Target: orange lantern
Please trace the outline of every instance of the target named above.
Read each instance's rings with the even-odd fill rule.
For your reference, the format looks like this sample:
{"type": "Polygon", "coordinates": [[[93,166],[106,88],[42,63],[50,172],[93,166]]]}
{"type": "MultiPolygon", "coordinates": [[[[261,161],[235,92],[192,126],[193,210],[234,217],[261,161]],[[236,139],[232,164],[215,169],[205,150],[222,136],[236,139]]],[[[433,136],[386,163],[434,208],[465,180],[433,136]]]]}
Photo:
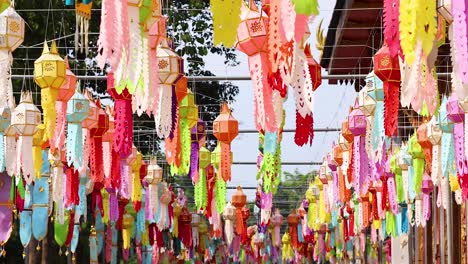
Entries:
{"type": "Polygon", "coordinates": [[[231,112],[226,103],[224,103],[221,108],[221,112],[219,116],[214,120],[213,125],[213,133],[216,138],[221,142],[221,176],[226,182],[231,180],[231,167],[230,169],[231,161],[231,155],[230,144],[238,134],[238,121],[232,116],[231,112]]]}
{"type": "Polygon", "coordinates": [[[236,233],[240,236],[244,238],[247,236],[247,228],[243,220],[243,216],[242,209],[246,204],[247,200],[246,196],[242,190],[242,187],[238,186],[237,191],[233,194],[231,203],[236,209],[236,233]]]}
{"type": "Polygon", "coordinates": [[[398,56],[391,57],[389,47],[385,43],[382,48],[374,55],[374,72],[376,76],[384,82],[384,120],[385,134],[390,137],[395,134],[398,120],[398,111],[400,103],[400,92],[399,88],[400,84],[400,69],[398,56]]]}
{"type": "Polygon", "coordinates": [[[288,215],[287,220],[289,228],[289,233],[291,241],[291,246],[296,249],[297,249],[299,245],[298,239],[298,235],[297,224],[298,226],[300,220],[300,216],[297,214],[295,209],[292,209],[290,214],[288,215]]]}
{"type": "Polygon", "coordinates": [[[175,85],[175,90],[178,104],[179,102],[179,105],[188,93],[188,88],[187,90],[188,84],[188,80],[186,76],[184,74],[177,82],[175,85]]]}

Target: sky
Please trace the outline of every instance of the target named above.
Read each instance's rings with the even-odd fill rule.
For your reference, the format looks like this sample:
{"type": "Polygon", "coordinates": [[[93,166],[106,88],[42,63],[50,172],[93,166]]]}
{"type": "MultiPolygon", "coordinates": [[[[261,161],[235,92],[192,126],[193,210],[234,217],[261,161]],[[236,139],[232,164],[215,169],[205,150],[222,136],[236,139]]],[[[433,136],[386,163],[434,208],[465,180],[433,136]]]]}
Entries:
{"type": "MultiPolygon", "coordinates": [[[[334,128],[341,127],[342,122],[348,113],[347,109],[354,101],[356,95],[353,85],[329,85],[325,79],[316,92],[314,102],[314,124],[316,128],[334,128]]],[[[330,151],[333,143],[338,138],[338,132],[328,132],[326,133],[316,133],[312,146],[298,147],[294,142],[294,133],[284,133],[282,144],[282,162],[315,162],[322,161],[324,156],[330,151]]],[[[253,90],[251,81],[232,82],[239,87],[239,93],[235,101],[231,106],[233,110],[233,115],[239,122],[239,130],[248,129],[255,129],[254,118],[253,90]]],[[[249,162],[256,161],[258,153],[258,134],[239,134],[231,145],[234,161],[249,162]]],[[[221,57],[214,55],[207,56],[206,65],[216,76],[249,76],[247,58],[244,53],[238,52],[239,66],[233,67],[225,66],[221,57]]],[[[309,25],[311,34],[310,42],[312,43],[314,57],[318,61],[319,52],[315,48],[316,39],[315,34],[319,21],[323,18],[324,35],[326,35],[328,25],[332,15],[336,0],[319,0],[320,10],[319,16],[315,19],[313,24],[309,25]]],[[[232,180],[227,186],[234,186],[255,187],[257,183],[256,179],[257,167],[252,165],[232,165],[232,180]]],[[[295,129],[295,108],[293,94],[289,89],[289,98],[284,105],[286,113],[285,129],[295,129]]],[[[297,170],[302,173],[307,173],[319,166],[306,165],[296,166],[287,166],[283,165],[281,170],[291,172],[297,170]]],[[[248,200],[252,201],[255,197],[255,190],[245,190],[248,200]]],[[[234,190],[228,190],[227,200],[231,200],[234,190]]]]}

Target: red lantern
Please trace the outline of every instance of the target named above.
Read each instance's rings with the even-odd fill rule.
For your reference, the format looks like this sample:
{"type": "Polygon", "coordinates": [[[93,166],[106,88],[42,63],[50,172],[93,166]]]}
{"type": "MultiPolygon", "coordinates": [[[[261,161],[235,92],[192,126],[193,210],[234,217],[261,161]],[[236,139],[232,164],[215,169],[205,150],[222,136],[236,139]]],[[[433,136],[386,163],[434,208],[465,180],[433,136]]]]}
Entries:
{"type": "Polygon", "coordinates": [[[308,64],[308,66],[312,82],[312,87],[313,91],[316,91],[321,84],[322,84],[321,67],[316,61],[313,57],[310,49],[310,45],[306,43],[305,47],[304,52],[306,56],[308,64]]]}
{"type": "Polygon", "coordinates": [[[221,174],[222,178],[226,181],[231,181],[231,170],[230,166],[231,162],[231,155],[230,144],[238,134],[238,121],[232,116],[231,112],[226,103],[225,102],[222,106],[220,115],[214,120],[213,125],[213,133],[216,138],[221,142],[221,174]]]}
{"type": "Polygon", "coordinates": [[[385,134],[390,137],[395,134],[398,120],[398,113],[400,97],[399,98],[400,93],[399,89],[400,83],[400,70],[398,56],[391,57],[389,47],[385,44],[374,56],[374,72],[376,76],[384,82],[384,108],[385,106],[384,118],[385,134]]]}
{"type": "Polygon", "coordinates": [[[300,219],[299,215],[297,214],[295,209],[293,209],[289,215],[288,214],[287,220],[289,228],[289,233],[291,241],[291,246],[296,249],[297,249],[299,245],[298,238],[298,232],[297,227],[299,223],[300,219]]]}
{"type": "Polygon", "coordinates": [[[91,145],[93,153],[91,154],[90,159],[91,178],[96,182],[103,182],[104,178],[103,168],[103,146],[102,142],[103,136],[109,127],[109,118],[105,111],[101,108],[101,104],[99,100],[96,102],[97,120],[96,125],[90,128],[91,145]]]}
{"type": "Polygon", "coordinates": [[[187,86],[188,88],[188,80],[186,76],[184,75],[176,82],[175,86],[175,90],[178,104],[179,103],[182,102],[182,101],[185,97],[187,95],[188,91],[187,86]]]}
{"type": "Polygon", "coordinates": [[[130,155],[133,142],[133,126],[132,103],[132,96],[126,87],[120,94],[115,89],[113,73],[109,73],[107,77],[107,92],[111,95],[115,102],[114,107],[115,136],[113,142],[113,148],[115,152],[119,153],[124,159],[130,155]]]}

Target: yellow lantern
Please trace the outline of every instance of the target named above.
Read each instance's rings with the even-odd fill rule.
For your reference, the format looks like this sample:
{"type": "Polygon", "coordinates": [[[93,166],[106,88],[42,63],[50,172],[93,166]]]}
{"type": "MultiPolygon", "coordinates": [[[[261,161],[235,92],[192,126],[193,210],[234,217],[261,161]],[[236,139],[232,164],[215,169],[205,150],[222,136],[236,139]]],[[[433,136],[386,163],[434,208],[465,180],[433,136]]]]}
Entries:
{"type": "Polygon", "coordinates": [[[186,120],[188,129],[189,128],[191,128],[197,124],[198,120],[198,107],[195,103],[195,98],[193,93],[189,92],[182,100],[180,103],[179,108],[179,116],[181,120],[186,120]]]}
{"type": "Polygon", "coordinates": [[[44,114],[45,131],[43,140],[46,141],[53,138],[55,127],[57,113],[56,112],[55,106],[60,87],[66,82],[66,65],[63,59],[59,56],[55,42],[51,42],[53,43],[50,51],[46,42],[44,42],[44,47],[42,55],[35,61],[34,72],[35,81],[41,88],[41,103],[44,114]]]}

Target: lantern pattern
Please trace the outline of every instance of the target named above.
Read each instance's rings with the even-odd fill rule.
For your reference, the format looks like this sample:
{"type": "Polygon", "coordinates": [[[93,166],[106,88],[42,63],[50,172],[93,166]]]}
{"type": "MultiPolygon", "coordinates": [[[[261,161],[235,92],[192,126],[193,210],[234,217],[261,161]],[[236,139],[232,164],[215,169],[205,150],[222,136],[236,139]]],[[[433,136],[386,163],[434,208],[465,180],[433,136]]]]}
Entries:
{"type": "Polygon", "coordinates": [[[272,90],[268,82],[268,55],[266,52],[267,45],[266,44],[267,38],[268,16],[259,11],[254,1],[250,1],[250,6],[248,7],[243,3],[241,10],[241,22],[237,29],[237,49],[246,54],[249,58],[249,63],[250,75],[254,83],[254,98],[255,120],[256,127],[258,131],[268,131],[273,132],[277,130],[272,98],[272,90]]]}
{"type": "Polygon", "coordinates": [[[68,166],[73,166],[76,168],[81,168],[83,164],[83,157],[84,153],[83,148],[83,136],[82,123],[89,114],[90,108],[90,104],[88,100],[78,91],[76,91],[72,98],[68,101],[67,106],[67,127],[66,150],[67,162],[68,166]]]}
{"type": "Polygon", "coordinates": [[[395,134],[398,120],[399,98],[400,70],[398,58],[397,56],[391,57],[388,46],[384,45],[374,56],[374,72],[377,77],[384,82],[384,117],[385,135],[390,137],[395,134]]]}
{"type": "Polygon", "coordinates": [[[221,112],[219,116],[214,120],[213,125],[213,133],[216,138],[221,142],[221,157],[220,164],[221,162],[220,171],[221,176],[224,180],[226,182],[231,180],[231,157],[230,144],[238,134],[238,122],[232,115],[230,110],[227,105],[228,104],[223,104],[221,108],[221,112]]]}
{"type": "Polygon", "coordinates": [[[70,69],[69,64],[67,56],[65,59],[66,71],[66,75],[64,84],[60,87],[57,95],[57,99],[55,107],[57,113],[56,128],[55,126],[54,136],[50,144],[53,149],[57,149],[64,144],[65,135],[66,127],[66,121],[68,101],[71,99],[74,94],[76,89],[76,84],[77,78],[70,69]]]}
{"type": "Polygon", "coordinates": [[[33,104],[31,92],[22,92],[20,104],[16,107],[12,115],[11,124],[16,130],[19,136],[16,149],[17,150],[16,157],[16,168],[15,175],[17,176],[22,175],[27,184],[31,184],[35,176],[34,169],[34,164],[31,156],[33,141],[33,137],[37,130],[37,126],[41,123],[41,114],[38,108],[33,104]]]}
{"type": "Polygon", "coordinates": [[[157,107],[155,115],[156,128],[158,136],[162,138],[168,137],[174,130],[175,122],[176,100],[174,90],[172,86],[178,79],[181,73],[181,59],[169,46],[167,39],[164,39],[157,50],[157,58],[159,85],[160,83],[157,107]]]}
{"type": "Polygon", "coordinates": [[[3,107],[7,104],[13,111],[15,104],[10,76],[11,76],[12,52],[19,46],[20,46],[24,39],[24,31],[25,23],[21,16],[17,13],[9,1],[4,1],[7,3],[2,3],[1,9],[3,10],[0,14],[0,81],[0,106],[3,107]]]}

